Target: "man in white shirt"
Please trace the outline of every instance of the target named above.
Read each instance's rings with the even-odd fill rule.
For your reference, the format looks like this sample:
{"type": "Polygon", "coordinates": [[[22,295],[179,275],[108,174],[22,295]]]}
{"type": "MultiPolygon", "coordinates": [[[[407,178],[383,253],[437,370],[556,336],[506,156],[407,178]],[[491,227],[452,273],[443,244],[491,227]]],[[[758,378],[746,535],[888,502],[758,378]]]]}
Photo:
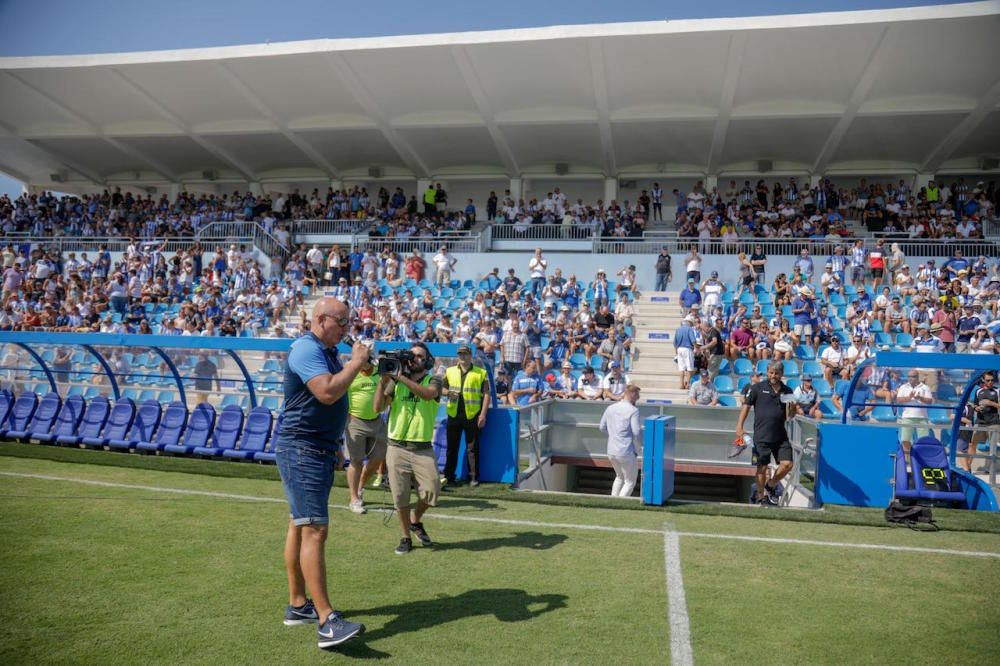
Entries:
{"type": "Polygon", "coordinates": [[[616,474],[612,489],[612,496],[630,497],[636,483],[638,471],[638,449],[641,445],[643,436],[642,424],[636,404],[639,398],[640,390],[638,386],[629,383],[624,390],[623,399],[608,407],[602,416],[600,423],[600,431],[608,435],[607,454],[616,474]]]}
{"type": "Polygon", "coordinates": [[[541,248],[536,248],[534,255],[529,262],[529,267],[531,281],[530,286],[530,291],[536,299],[540,299],[546,283],[546,272],[548,261],[543,257],[541,248]]]}
{"type": "Polygon", "coordinates": [[[457,259],[449,253],[447,246],[442,246],[439,251],[432,259],[437,271],[436,276],[436,283],[439,287],[446,286],[450,283],[453,268],[457,263],[457,259]]]}
{"type": "Polygon", "coordinates": [[[926,408],[919,406],[933,403],[933,398],[930,388],[921,381],[918,370],[911,368],[908,372],[908,382],[902,385],[897,390],[893,402],[904,405],[901,416],[900,439],[908,461],[910,448],[915,435],[919,437],[929,435],[931,431],[927,427],[927,412],[926,408]]]}
{"type": "Polygon", "coordinates": [[[604,400],[618,401],[622,400],[625,394],[625,390],[630,381],[628,376],[623,372],[619,361],[611,361],[609,365],[609,373],[602,379],[600,384],[604,400]]]}
{"type": "Polygon", "coordinates": [[[820,357],[820,362],[823,367],[824,377],[832,386],[838,378],[848,379],[851,376],[845,372],[844,365],[844,359],[845,355],[838,337],[833,337],[830,341],[830,346],[824,350],[820,357]]]}

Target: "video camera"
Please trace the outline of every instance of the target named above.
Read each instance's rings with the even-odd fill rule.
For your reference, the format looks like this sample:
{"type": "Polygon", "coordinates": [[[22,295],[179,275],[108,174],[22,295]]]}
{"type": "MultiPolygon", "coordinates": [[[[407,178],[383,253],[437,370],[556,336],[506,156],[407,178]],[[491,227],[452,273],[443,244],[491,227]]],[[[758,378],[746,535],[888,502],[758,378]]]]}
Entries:
{"type": "Polygon", "coordinates": [[[402,349],[384,352],[372,361],[377,374],[382,375],[393,375],[401,373],[404,364],[408,365],[414,359],[414,355],[409,349],[402,349]]]}

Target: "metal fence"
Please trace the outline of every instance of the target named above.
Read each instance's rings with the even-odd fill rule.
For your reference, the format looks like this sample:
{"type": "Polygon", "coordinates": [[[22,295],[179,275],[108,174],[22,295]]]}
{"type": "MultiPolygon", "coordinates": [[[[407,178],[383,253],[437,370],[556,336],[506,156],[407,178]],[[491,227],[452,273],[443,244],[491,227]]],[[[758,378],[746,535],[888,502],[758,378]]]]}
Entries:
{"type": "Polygon", "coordinates": [[[376,237],[364,235],[357,235],[353,237],[351,243],[353,248],[359,249],[363,252],[370,249],[376,252],[387,250],[401,255],[410,253],[414,250],[418,250],[424,253],[435,253],[442,247],[447,247],[452,252],[474,253],[483,251],[483,240],[481,234],[466,232],[443,232],[435,236],[414,236],[405,238],[391,237],[376,237]]]}
{"type": "Polygon", "coordinates": [[[348,219],[297,219],[290,222],[290,226],[292,234],[358,234],[368,231],[374,223],[370,220],[348,219]]]}
{"type": "Polygon", "coordinates": [[[490,232],[493,240],[585,240],[594,237],[594,230],[588,225],[582,225],[564,226],[560,224],[545,225],[541,224],[518,225],[505,223],[491,225],[490,232]]]}
{"type": "MultiPolygon", "coordinates": [[[[838,245],[847,249],[851,247],[856,238],[834,239],[768,239],[742,238],[736,241],[660,235],[653,236],[645,235],[641,238],[614,239],[610,238],[594,238],[592,251],[596,254],[656,254],[665,246],[670,253],[686,253],[694,246],[702,255],[735,255],[741,252],[752,254],[759,245],[766,255],[798,255],[803,248],[809,250],[810,254],[824,256],[832,253],[838,245]]],[[[897,242],[906,256],[951,256],[957,248],[967,256],[984,255],[990,257],[1000,255],[1000,242],[992,240],[982,240],[886,239],[887,246],[897,242]]],[[[874,245],[876,238],[862,238],[868,248],[874,245]]]]}

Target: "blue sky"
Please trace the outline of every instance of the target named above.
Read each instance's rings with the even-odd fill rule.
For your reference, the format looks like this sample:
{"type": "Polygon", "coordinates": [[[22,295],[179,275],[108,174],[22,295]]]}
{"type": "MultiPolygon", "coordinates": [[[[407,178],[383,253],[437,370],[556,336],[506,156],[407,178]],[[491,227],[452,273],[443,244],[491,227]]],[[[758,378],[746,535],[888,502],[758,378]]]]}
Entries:
{"type": "MultiPolygon", "coordinates": [[[[147,2],[139,0],[0,0],[0,56],[59,55],[202,47],[340,37],[355,37],[536,27],[549,25],[746,16],[871,9],[953,3],[943,0],[932,2],[917,0],[716,0],[712,2],[632,0],[626,3],[603,0],[509,0],[487,3],[465,0],[443,0],[435,2],[388,0],[345,2],[334,0],[287,0],[283,2],[262,2],[258,0],[169,0],[165,2],[147,2]]],[[[0,174],[0,192],[20,193],[20,183],[0,174]]]]}

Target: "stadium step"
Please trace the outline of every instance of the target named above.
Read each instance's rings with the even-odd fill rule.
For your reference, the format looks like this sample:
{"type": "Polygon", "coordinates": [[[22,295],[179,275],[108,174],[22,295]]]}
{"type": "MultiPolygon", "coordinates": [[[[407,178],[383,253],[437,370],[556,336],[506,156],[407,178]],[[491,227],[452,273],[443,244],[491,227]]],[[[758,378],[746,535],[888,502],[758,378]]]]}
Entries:
{"type": "Polygon", "coordinates": [[[635,304],[636,315],[634,319],[636,353],[629,373],[630,379],[643,388],[643,399],[670,400],[674,402],[686,401],[686,392],[679,388],[680,380],[674,360],[673,333],[680,324],[681,316],[678,301],[678,292],[663,292],[652,291],[643,293],[643,298],[635,304]]]}

